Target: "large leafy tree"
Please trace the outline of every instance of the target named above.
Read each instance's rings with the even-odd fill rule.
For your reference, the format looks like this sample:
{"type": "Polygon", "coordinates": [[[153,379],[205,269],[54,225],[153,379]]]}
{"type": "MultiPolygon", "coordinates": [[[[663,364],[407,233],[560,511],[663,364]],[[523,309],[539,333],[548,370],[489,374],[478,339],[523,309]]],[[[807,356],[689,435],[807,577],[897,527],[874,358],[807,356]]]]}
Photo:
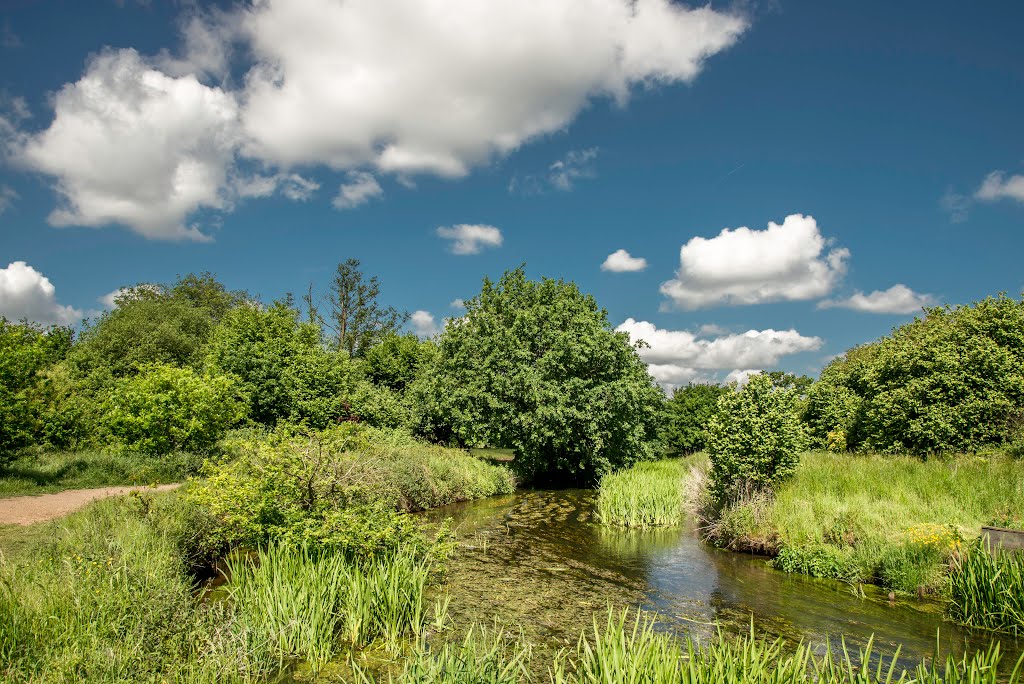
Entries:
{"type": "Polygon", "coordinates": [[[72,356],[73,365],[81,376],[106,376],[118,378],[133,374],[143,367],[156,363],[196,367],[201,365],[203,347],[215,325],[233,308],[246,299],[245,293],[229,291],[209,273],[198,275],[187,275],[170,285],[142,283],[123,290],[115,299],[116,307],[85,328],[72,356]]]}
{"type": "Polygon", "coordinates": [[[448,324],[440,339],[437,359],[421,380],[426,386],[415,393],[426,403],[423,429],[441,438],[448,437],[465,444],[515,449],[517,468],[527,478],[595,479],[608,470],[654,455],[662,397],[626,334],[614,331],[592,296],[582,294],[575,284],[549,279],[529,281],[522,267],[506,273],[496,284],[485,278],[481,293],[468,302],[465,317],[448,324]]]}

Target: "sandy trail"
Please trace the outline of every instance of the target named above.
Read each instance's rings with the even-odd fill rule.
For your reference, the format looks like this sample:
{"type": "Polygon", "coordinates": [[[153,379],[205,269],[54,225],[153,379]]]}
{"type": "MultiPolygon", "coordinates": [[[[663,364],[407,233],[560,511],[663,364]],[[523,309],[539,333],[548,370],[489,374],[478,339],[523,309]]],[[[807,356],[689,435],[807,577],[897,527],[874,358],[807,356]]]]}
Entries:
{"type": "Polygon", "coordinates": [[[5,524],[29,525],[61,517],[81,508],[92,501],[133,492],[155,492],[171,490],[180,486],[180,484],[164,484],[156,486],[118,486],[71,490],[49,494],[18,496],[0,499],[0,525],[5,524]]]}

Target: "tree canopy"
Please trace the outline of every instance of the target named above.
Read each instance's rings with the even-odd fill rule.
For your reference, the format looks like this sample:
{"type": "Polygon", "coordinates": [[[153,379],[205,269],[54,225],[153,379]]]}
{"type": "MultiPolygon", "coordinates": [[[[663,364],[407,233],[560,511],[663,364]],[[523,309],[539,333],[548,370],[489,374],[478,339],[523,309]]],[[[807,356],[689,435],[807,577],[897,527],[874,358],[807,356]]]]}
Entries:
{"type": "Polygon", "coordinates": [[[528,280],[522,267],[505,273],[496,284],[485,278],[481,294],[467,302],[465,316],[448,324],[440,338],[437,359],[426,374],[424,429],[436,436],[450,438],[467,445],[513,448],[517,454],[515,464],[524,477],[593,480],[608,470],[654,456],[662,398],[626,334],[614,330],[592,296],[581,293],[575,284],[553,279],[528,280]]]}

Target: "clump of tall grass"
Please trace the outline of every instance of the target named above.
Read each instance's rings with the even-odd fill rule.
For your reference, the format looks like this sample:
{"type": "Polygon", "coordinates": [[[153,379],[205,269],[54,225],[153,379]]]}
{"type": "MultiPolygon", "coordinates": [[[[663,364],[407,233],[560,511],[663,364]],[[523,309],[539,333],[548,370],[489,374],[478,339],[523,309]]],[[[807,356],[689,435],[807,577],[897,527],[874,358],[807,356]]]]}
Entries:
{"type": "Polygon", "coordinates": [[[276,545],[258,553],[256,563],[244,558],[230,562],[229,598],[239,613],[238,626],[256,648],[269,648],[276,656],[280,666],[290,659],[303,659],[315,673],[338,653],[343,644],[359,648],[379,639],[390,649],[397,650],[405,638],[419,636],[425,625],[424,592],[430,571],[428,563],[416,554],[400,550],[393,555],[359,563],[339,554],[314,553],[307,549],[276,545]]]}
{"type": "Polygon", "coordinates": [[[634,528],[642,528],[679,525],[684,519],[684,479],[686,472],[686,462],[681,459],[668,459],[660,461],[639,463],[628,469],[606,475],[600,480],[597,514],[600,521],[606,524],[634,528]]]}
{"type": "Polygon", "coordinates": [[[970,626],[1012,633],[1016,636],[1024,633],[1024,552],[1009,552],[1002,549],[990,551],[987,537],[971,545],[965,553],[955,558],[951,578],[951,593],[950,614],[955,619],[970,626]]]}

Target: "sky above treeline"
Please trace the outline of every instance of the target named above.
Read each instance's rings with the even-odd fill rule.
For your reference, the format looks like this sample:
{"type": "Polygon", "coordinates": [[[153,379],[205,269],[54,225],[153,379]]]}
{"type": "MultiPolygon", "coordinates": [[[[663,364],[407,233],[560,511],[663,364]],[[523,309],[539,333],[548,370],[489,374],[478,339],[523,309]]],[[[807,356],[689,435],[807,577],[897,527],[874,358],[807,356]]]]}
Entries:
{"type": "Polygon", "coordinates": [[[571,279],[607,309],[611,324],[650,344],[641,353],[663,386],[739,378],[754,368],[816,374],[833,355],[887,333],[930,305],[967,303],[1004,291],[1016,297],[1024,287],[1024,2],[830,2],[791,0],[690,5],[662,0],[272,0],[231,3],[0,0],[0,316],[73,324],[112,306],[112,292],[138,282],[171,282],[181,273],[212,271],[227,285],[269,300],[326,287],[338,262],[355,257],[382,282],[382,301],[413,313],[408,329],[424,336],[436,333],[489,278],[525,263],[528,276],[571,279]]]}

